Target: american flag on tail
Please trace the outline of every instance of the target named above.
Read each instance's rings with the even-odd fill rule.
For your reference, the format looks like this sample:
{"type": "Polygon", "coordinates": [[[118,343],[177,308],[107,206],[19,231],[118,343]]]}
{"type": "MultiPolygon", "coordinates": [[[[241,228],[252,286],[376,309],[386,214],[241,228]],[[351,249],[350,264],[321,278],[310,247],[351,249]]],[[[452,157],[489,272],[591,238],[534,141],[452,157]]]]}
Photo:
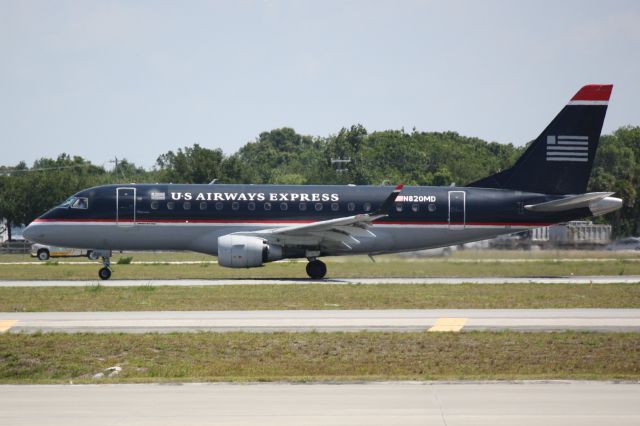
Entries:
{"type": "Polygon", "coordinates": [[[588,136],[562,135],[551,135],[547,136],[546,153],[546,160],[549,161],[587,162],[589,153],[589,141],[588,136]]]}

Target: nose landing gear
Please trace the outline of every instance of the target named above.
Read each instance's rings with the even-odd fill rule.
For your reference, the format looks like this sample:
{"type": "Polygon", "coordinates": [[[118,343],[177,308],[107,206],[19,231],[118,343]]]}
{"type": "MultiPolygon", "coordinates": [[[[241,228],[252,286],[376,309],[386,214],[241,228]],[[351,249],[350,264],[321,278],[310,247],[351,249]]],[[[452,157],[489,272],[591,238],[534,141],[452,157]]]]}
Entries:
{"type": "Polygon", "coordinates": [[[101,280],[107,280],[111,277],[110,262],[111,250],[95,250],[91,253],[98,257],[98,256],[102,258],[103,267],[99,270],[98,275],[101,280]]]}
{"type": "Polygon", "coordinates": [[[308,263],[306,267],[306,271],[310,278],[315,279],[321,279],[325,277],[327,270],[326,264],[319,260],[314,258],[310,258],[308,263]]]}
{"type": "Polygon", "coordinates": [[[98,274],[101,280],[108,280],[111,276],[111,271],[108,266],[107,268],[106,266],[99,270],[98,274]]]}

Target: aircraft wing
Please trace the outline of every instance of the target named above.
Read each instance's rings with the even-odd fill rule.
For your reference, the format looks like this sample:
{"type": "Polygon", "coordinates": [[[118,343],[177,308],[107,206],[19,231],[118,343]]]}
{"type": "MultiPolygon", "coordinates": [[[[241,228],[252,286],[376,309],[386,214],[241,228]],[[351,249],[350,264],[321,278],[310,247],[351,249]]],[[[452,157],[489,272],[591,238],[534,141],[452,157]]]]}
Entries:
{"type": "Polygon", "coordinates": [[[375,234],[368,228],[373,221],[388,216],[388,212],[404,185],[397,185],[378,210],[374,212],[297,225],[247,232],[239,232],[234,235],[242,235],[260,237],[274,244],[282,245],[314,247],[339,246],[350,249],[355,245],[360,244],[360,240],[364,238],[376,238],[375,234]]]}

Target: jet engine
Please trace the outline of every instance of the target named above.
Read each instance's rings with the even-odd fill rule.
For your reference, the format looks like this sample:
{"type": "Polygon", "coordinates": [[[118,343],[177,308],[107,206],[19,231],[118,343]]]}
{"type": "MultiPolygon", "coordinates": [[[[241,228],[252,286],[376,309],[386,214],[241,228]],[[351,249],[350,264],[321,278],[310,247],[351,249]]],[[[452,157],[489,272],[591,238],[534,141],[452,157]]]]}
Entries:
{"type": "Polygon", "coordinates": [[[270,244],[266,241],[258,237],[228,234],[218,238],[218,262],[220,266],[234,268],[242,268],[257,267],[267,262],[282,259],[282,247],[270,244]]]}

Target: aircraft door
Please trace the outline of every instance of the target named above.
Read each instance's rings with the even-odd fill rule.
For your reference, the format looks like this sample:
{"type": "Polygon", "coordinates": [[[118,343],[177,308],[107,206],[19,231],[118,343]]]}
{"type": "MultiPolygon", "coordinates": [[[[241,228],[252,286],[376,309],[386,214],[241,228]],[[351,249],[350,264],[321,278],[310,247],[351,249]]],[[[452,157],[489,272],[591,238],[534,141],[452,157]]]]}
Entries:
{"type": "Polygon", "coordinates": [[[116,221],[119,226],[133,226],[136,219],[136,188],[125,187],[127,188],[117,188],[116,207],[116,221]]]}
{"type": "Polygon", "coordinates": [[[449,191],[448,196],[449,214],[448,218],[449,224],[449,229],[456,230],[464,229],[466,221],[466,191],[449,191]]]}

